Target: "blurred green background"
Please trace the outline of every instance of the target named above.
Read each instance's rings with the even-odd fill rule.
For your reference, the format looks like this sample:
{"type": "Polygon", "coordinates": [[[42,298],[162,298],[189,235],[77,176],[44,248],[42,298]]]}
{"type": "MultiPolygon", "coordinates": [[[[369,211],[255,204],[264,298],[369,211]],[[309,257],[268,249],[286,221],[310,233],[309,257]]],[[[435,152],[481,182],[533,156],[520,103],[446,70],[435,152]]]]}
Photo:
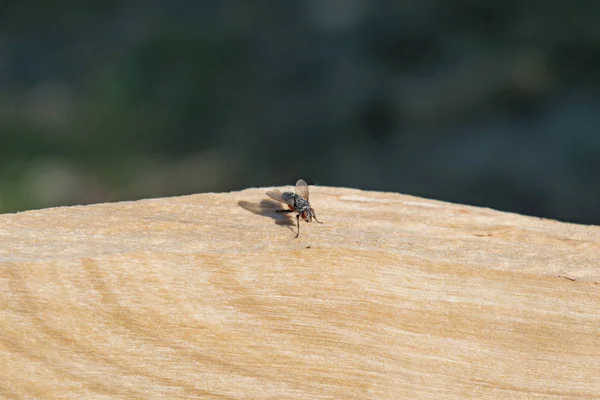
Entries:
{"type": "Polygon", "coordinates": [[[293,184],[299,176],[314,184],[399,192],[581,223],[600,224],[600,1],[375,0],[197,1],[175,0],[121,1],[8,1],[0,6],[0,213],[37,208],[293,184]]]}

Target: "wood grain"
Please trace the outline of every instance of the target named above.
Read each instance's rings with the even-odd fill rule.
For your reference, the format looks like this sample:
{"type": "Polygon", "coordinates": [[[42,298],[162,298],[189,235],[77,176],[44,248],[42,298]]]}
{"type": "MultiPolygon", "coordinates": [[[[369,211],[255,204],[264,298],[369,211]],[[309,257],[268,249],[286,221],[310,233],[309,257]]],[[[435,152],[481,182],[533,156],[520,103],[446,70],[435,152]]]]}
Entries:
{"type": "Polygon", "coordinates": [[[311,201],[324,225],[302,223],[300,239],[294,239],[295,220],[273,212],[274,205],[265,200],[264,189],[42,210],[0,216],[0,397],[7,399],[156,399],[160,398],[207,399],[600,399],[600,227],[574,225],[394,194],[314,186],[311,201]]]}

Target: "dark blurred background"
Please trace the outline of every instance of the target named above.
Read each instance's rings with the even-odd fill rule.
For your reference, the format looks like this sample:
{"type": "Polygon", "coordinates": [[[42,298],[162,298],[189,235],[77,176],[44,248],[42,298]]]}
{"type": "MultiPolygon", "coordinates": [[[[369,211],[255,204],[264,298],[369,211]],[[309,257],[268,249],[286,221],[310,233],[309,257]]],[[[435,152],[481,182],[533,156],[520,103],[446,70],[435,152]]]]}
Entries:
{"type": "Polygon", "coordinates": [[[5,1],[0,7],[0,213],[26,209],[291,184],[300,176],[313,184],[398,192],[580,223],[600,224],[600,1],[378,0],[256,0],[34,1],[5,1]]]}

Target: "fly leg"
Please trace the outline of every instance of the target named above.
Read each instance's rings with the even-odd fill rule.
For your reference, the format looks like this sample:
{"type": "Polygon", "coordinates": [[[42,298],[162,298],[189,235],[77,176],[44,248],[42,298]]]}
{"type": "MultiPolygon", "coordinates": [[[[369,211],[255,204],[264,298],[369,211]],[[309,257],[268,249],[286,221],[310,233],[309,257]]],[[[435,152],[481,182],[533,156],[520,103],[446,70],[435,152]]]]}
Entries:
{"type": "MultiPolygon", "coordinates": [[[[276,212],[281,213],[288,213],[293,212],[296,210],[288,209],[283,209],[279,210],[275,210],[276,212]]],[[[299,233],[299,220],[300,214],[297,214],[297,224],[298,232],[296,236],[296,238],[298,237],[299,233]]]]}

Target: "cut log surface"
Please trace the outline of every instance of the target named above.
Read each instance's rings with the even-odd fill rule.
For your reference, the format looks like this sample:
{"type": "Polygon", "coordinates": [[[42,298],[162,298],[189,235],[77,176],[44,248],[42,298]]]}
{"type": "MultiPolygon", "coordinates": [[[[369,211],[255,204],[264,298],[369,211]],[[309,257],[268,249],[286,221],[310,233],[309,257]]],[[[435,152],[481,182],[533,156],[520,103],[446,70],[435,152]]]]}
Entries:
{"type": "Polygon", "coordinates": [[[311,202],[322,224],[301,222],[298,240],[295,215],[274,213],[277,206],[267,200],[264,189],[50,209],[0,215],[0,397],[6,399],[192,399],[600,399],[600,227],[576,225],[396,194],[311,186],[311,202]]]}

